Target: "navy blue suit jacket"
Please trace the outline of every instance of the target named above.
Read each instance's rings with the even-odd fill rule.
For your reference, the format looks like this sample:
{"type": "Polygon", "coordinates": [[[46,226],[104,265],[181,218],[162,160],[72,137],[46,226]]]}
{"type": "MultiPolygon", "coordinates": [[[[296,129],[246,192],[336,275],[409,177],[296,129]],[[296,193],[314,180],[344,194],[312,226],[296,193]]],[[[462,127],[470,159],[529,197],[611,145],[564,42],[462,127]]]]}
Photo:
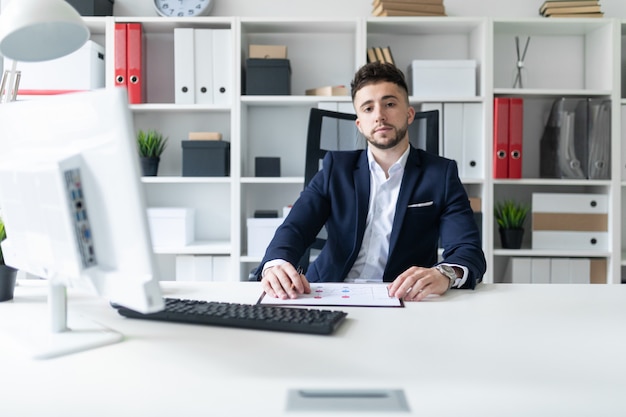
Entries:
{"type": "MultiPolygon", "coordinates": [[[[480,234],[474,219],[467,195],[458,175],[457,165],[454,161],[411,147],[401,184],[389,247],[389,255],[383,277],[384,282],[390,282],[411,266],[431,267],[438,263],[437,250],[440,241],[444,250],[443,255],[444,262],[466,266],[470,271],[463,288],[474,288],[486,271],[486,261],[481,247],[480,234]]],[[[319,255],[306,271],[306,277],[311,282],[339,282],[344,280],[356,259],[363,241],[370,194],[370,176],[366,150],[328,152],[323,161],[323,167],[305,188],[283,223],[277,230],[256,273],[258,279],[264,264],[271,259],[283,259],[297,266],[300,259],[325,224],[327,231],[327,241],[319,255]]]]}

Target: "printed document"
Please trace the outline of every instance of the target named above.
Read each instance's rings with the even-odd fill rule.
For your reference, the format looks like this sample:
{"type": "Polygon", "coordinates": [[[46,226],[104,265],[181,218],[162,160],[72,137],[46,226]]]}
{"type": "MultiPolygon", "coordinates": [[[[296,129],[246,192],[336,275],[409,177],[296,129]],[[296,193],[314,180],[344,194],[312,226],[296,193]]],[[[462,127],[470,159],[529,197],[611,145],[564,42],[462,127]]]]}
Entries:
{"type": "Polygon", "coordinates": [[[378,307],[404,307],[403,301],[395,297],[389,297],[387,289],[387,283],[311,283],[311,294],[300,294],[297,299],[289,299],[283,300],[279,298],[270,297],[264,291],[257,304],[276,305],[328,306],[355,306],[378,307]]]}

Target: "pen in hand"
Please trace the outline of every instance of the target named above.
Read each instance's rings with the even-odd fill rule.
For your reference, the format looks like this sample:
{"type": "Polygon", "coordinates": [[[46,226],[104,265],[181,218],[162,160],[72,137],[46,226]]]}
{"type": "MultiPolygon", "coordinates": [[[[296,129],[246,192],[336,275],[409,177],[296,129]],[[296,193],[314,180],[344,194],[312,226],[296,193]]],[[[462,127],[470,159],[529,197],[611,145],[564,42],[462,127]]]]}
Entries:
{"type": "MultiPolygon", "coordinates": [[[[303,268],[300,266],[298,266],[297,271],[298,274],[301,278],[301,276],[303,273],[303,268]]],[[[290,287],[292,290],[295,289],[295,286],[293,282],[292,282],[290,287]]]]}

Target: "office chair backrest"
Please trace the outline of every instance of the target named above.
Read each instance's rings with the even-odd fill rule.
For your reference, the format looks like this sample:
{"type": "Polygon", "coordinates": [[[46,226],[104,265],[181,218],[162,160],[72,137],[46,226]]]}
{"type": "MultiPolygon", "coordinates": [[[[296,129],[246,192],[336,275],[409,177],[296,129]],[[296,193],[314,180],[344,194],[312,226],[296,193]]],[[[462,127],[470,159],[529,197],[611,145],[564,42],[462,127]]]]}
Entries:
{"type": "Polygon", "coordinates": [[[313,177],[319,170],[323,159],[327,151],[364,149],[366,141],[355,125],[356,115],[312,108],[310,112],[305,163],[305,187],[310,182],[313,177]]]}
{"type": "MultiPolygon", "coordinates": [[[[321,162],[327,151],[364,149],[366,145],[366,140],[355,125],[356,115],[313,108],[310,113],[307,141],[305,169],[305,187],[319,170],[321,162]]],[[[435,154],[439,154],[439,110],[433,110],[422,112],[416,112],[413,123],[409,127],[409,135],[410,141],[413,146],[435,154]]]]}

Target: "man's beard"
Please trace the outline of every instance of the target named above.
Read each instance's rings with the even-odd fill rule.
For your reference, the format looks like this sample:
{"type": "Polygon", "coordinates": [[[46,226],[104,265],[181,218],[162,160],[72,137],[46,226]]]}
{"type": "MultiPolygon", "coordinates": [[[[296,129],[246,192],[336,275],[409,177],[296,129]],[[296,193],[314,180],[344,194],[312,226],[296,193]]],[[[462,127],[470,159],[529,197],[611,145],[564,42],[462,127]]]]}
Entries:
{"type": "Polygon", "coordinates": [[[398,129],[394,127],[393,128],[396,133],[395,138],[391,139],[388,138],[389,141],[384,143],[377,142],[373,139],[374,133],[370,134],[370,136],[366,137],[368,143],[373,146],[377,148],[382,150],[386,149],[390,149],[396,146],[400,143],[407,133],[408,129],[408,124],[405,124],[402,128],[398,129]]]}

